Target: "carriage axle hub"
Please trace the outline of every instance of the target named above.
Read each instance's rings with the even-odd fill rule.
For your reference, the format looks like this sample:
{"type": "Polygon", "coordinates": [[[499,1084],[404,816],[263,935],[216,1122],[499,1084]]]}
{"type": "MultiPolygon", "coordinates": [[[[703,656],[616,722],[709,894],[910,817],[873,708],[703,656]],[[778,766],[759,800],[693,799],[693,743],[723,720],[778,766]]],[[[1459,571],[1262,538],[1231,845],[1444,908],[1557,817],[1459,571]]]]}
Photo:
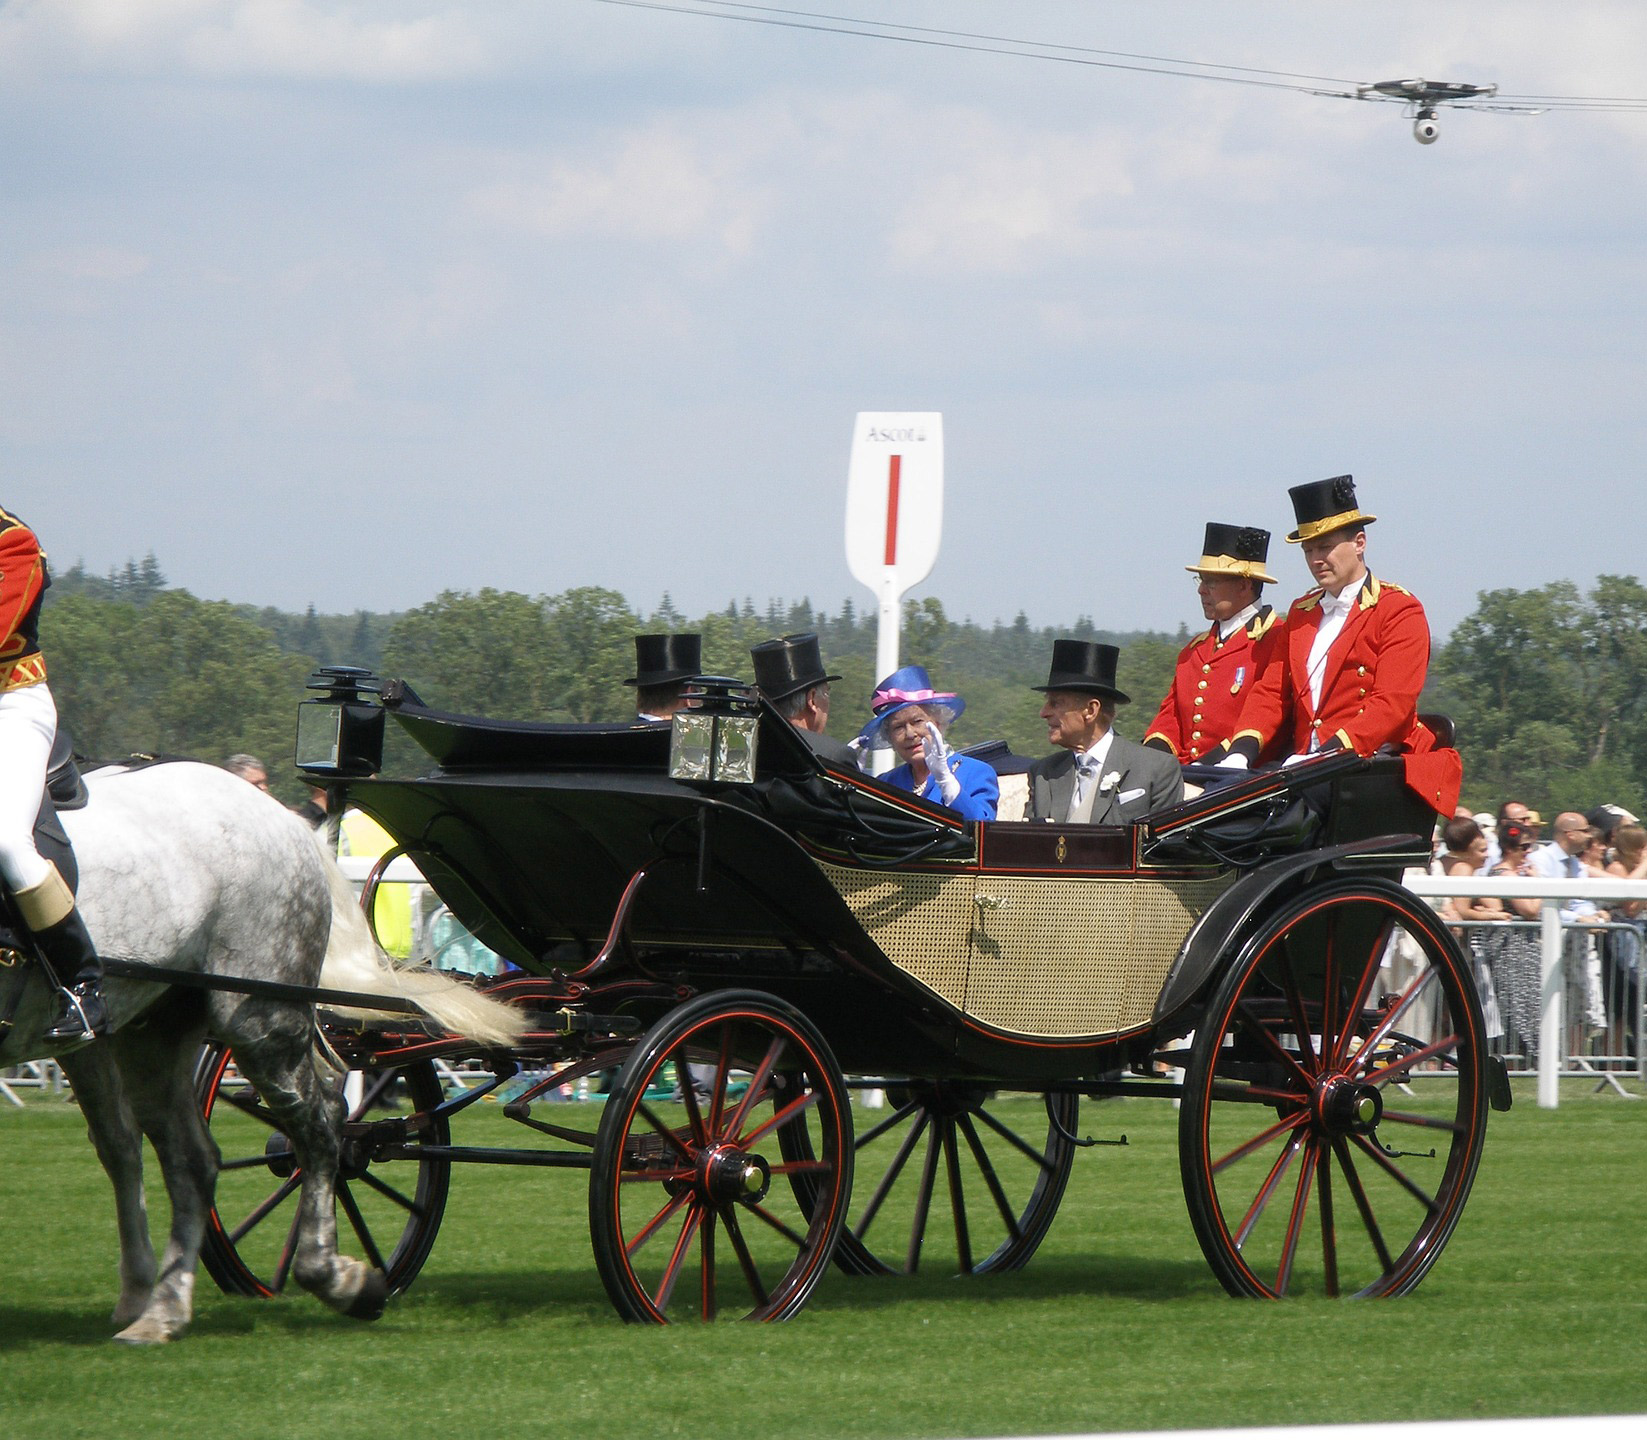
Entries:
{"type": "Polygon", "coordinates": [[[289,1178],[295,1173],[297,1162],[290,1141],[284,1134],[277,1132],[270,1135],[266,1141],[264,1153],[266,1163],[270,1171],[275,1177],[283,1179],[289,1178]]]}
{"type": "Polygon", "coordinates": [[[1376,1086],[1342,1079],[1328,1080],[1317,1095],[1317,1111],[1321,1124],[1331,1134],[1372,1134],[1382,1117],[1382,1097],[1376,1086]]]}
{"type": "Polygon", "coordinates": [[[706,1152],[700,1164],[701,1183],[710,1198],[715,1204],[756,1203],[765,1198],[771,1182],[770,1167],[761,1156],[745,1152],[733,1147],[721,1147],[706,1152]]]}

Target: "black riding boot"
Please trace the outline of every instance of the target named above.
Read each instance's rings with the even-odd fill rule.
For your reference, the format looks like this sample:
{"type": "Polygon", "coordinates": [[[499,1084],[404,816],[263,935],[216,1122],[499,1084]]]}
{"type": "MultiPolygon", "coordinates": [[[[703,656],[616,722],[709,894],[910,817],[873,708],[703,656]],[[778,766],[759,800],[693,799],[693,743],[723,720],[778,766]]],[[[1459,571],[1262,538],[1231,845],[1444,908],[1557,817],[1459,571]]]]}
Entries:
{"type": "Polygon", "coordinates": [[[107,1012],[101,991],[102,965],[68,887],[54,868],[48,878],[37,885],[15,893],[18,909],[59,989],[59,1004],[53,1020],[43,1034],[48,1041],[92,1040],[106,1028],[107,1012]]]}
{"type": "Polygon", "coordinates": [[[102,967],[78,910],[74,910],[58,924],[35,935],[36,941],[58,979],[60,987],[58,1009],[53,1022],[44,1033],[47,1040],[93,1039],[107,1027],[107,1011],[101,991],[102,967]]]}

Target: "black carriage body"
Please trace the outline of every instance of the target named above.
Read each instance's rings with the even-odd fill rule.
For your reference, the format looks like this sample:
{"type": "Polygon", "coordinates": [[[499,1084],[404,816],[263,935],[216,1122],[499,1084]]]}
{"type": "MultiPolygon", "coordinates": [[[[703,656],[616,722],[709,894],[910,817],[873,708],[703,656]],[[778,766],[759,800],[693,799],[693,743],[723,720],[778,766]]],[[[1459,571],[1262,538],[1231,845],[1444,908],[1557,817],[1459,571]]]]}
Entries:
{"type": "MultiPolygon", "coordinates": [[[[1028,1261],[1053,1220],[1072,1167],[1083,1095],[1146,1093],[1180,1098],[1180,1163],[1192,1225],[1219,1281],[1234,1294],[1401,1295],[1421,1280],[1456,1224],[1481,1154],[1492,1071],[1468,959],[1435,913],[1399,886],[1400,869],[1427,857],[1430,808],[1407,788],[1401,758],[1340,753],[1226,784],[1129,828],[962,821],[946,809],[819,759],[782,717],[715,680],[686,726],[556,726],[440,714],[360,671],[323,674],[328,705],[370,709],[372,693],[436,763],[417,779],[349,778],[377,767],[377,728],[313,723],[317,777],[383,823],[466,927],[528,974],[493,981],[490,992],[536,1016],[515,1053],[478,1056],[490,1078],[442,1099],[429,1060],[476,1054],[464,1038],[390,1026],[332,1038],[355,1063],[413,1076],[417,1114],[366,1120],[364,1100],[345,1131],[354,1161],[416,1175],[373,1193],[395,1198],[380,1254],[390,1287],[408,1284],[429,1249],[452,1163],[504,1163],[589,1168],[591,1239],[604,1286],[626,1319],[714,1318],[740,1285],[751,1318],[781,1319],[801,1306],[830,1258],[856,1275],[915,1271],[948,1210],[954,1264],[964,1274],[1013,1270],[1028,1261]],[[487,1095],[538,1139],[536,1150],[450,1145],[447,1122],[487,1095]],[[533,1111],[536,1103],[605,1075],[598,1130],[578,1105],[533,1111]],[[1423,1103],[1404,1097],[1420,1070],[1437,1083],[1423,1103]]],[[[223,1278],[243,1287],[265,1283],[236,1240],[282,1198],[252,1188],[237,1227],[218,1226],[223,1278]]],[[[289,1187],[278,1149],[228,1171],[289,1187]]]]}
{"type": "MultiPolygon", "coordinates": [[[[1111,1071],[1189,1026],[1223,954],[1277,902],[1333,862],[1396,870],[1420,840],[1367,847],[1365,839],[1417,820],[1397,775],[1358,772],[1333,783],[1360,787],[1320,837],[1338,845],[1260,864],[1197,844],[1196,835],[1217,828],[1221,802],[1192,802],[1153,827],[1069,827],[1021,822],[962,823],[949,812],[863,775],[825,767],[770,710],[762,720],[759,775],[749,786],[671,780],[668,775],[668,726],[555,726],[445,715],[404,700],[389,709],[438,765],[421,779],[354,781],[348,794],[397,838],[447,905],[484,943],[528,971],[608,988],[648,1024],[685,993],[751,987],[789,1001],[816,1023],[849,1073],[995,1078],[1023,1082],[1077,1081],[1111,1071]]],[[[1277,779],[1282,802],[1297,798],[1277,779]]]]}

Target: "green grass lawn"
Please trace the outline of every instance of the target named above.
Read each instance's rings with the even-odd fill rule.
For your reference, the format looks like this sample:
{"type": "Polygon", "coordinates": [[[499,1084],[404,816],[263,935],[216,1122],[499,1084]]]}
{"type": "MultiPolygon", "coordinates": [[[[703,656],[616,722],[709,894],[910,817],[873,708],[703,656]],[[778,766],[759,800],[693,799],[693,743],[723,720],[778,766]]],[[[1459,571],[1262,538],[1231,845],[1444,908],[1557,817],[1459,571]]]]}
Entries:
{"type": "MultiPolygon", "coordinates": [[[[0,1437],[389,1435],[747,1436],[764,1435],[962,1436],[1077,1430],[1647,1411],[1647,1220],[1647,1107],[1572,1085],[1557,1112],[1539,1112],[1527,1087],[1510,1114],[1492,1116],[1484,1162],[1458,1232],[1416,1295],[1396,1301],[1263,1303],[1228,1299],[1206,1268],[1186,1217],[1177,1169],[1176,1112],[1159,1100],[1085,1105],[1081,1130],[1131,1143],[1081,1154],[1051,1234],[1026,1271],[974,1280],[942,1275],[866,1280],[831,1274],[799,1318],[784,1325],[623,1326],[613,1315],[592,1265],[582,1173],[459,1167],[440,1240],[422,1276],[376,1325],[344,1321],[301,1294],[268,1303],[222,1297],[202,1273],[194,1329],[172,1347],[136,1352],[107,1343],[116,1258],[109,1192],[73,1105],[47,1100],[0,1110],[0,1437]]],[[[490,1108],[453,1139],[514,1145],[520,1137],[490,1108]]],[[[165,1198],[150,1195],[158,1228],[165,1198]]]]}

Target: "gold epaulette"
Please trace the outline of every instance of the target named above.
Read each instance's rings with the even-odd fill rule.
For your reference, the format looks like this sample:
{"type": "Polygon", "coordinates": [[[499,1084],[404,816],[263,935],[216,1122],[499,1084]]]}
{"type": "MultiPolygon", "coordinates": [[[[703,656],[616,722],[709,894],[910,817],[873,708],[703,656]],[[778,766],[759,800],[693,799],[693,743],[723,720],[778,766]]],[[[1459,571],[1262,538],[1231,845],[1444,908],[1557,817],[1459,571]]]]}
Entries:
{"type": "Polygon", "coordinates": [[[1324,589],[1316,588],[1293,602],[1292,610],[1307,612],[1318,607],[1324,594],[1324,589]]]}
{"type": "Polygon", "coordinates": [[[1261,639],[1275,624],[1278,616],[1273,607],[1265,606],[1248,624],[1246,628],[1249,635],[1254,641],[1261,639]]]}

